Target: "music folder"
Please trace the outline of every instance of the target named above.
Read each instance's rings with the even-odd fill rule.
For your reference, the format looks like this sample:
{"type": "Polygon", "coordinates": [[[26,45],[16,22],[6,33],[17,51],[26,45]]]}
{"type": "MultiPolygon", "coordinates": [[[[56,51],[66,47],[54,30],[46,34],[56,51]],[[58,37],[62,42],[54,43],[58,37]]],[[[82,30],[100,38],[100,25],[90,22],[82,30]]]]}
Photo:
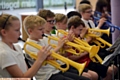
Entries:
{"type": "Polygon", "coordinates": [[[120,44],[114,51],[113,53],[105,57],[102,63],[103,65],[108,66],[119,53],[120,55],[120,44]]]}

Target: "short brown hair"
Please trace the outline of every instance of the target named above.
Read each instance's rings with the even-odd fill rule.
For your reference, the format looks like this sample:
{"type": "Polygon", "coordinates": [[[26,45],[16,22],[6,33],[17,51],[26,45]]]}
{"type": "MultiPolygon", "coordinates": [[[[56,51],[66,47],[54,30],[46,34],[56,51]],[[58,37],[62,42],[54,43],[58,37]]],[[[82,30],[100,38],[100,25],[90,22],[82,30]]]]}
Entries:
{"type": "Polygon", "coordinates": [[[56,16],[55,15],[52,11],[43,9],[39,10],[39,11],[37,15],[45,19],[46,21],[47,18],[51,18],[56,16]]]}
{"type": "Polygon", "coordinates": [[[84,23],[79,16],[73,16],[69,18],[68,21],[68,29],[70,29],[73,25],[74,27],[75,28],[76,28],[81,25],[83,25],[84,28],[85,26],[85,24],[84,23]]]}
{"type": "Polygon", "coordinates": [[[92,9],[92,6],[88,4],[79,4],[78,8],[78,12],[84,12],[88,9],[92,9]]]}
{"type": "Polygon", "coordinates": [[[66,24],[68,19],[67,16],[61,13],[57,13],[56,12],[55,17],[56,22],[62,22],[64,19],[66,24]]]}
{"type": "Polygon", "coordinates": [[[24,26],[24,28],[27,34],[29,35],[28,30],[28,29],[32,28],[30,29],[34,29],[34,27],[41,26],[43,26],[46,22],[44,18],[43,20],[43,18],[36,15],[30,15],[26,17],[23,22],[24,26]]]}

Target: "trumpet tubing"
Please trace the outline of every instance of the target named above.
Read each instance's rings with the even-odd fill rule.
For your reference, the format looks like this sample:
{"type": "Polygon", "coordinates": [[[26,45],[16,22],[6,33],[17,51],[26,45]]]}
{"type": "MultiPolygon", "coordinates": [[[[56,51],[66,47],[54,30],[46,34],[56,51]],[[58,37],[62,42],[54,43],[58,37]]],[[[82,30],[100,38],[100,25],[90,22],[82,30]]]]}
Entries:
{"type": "Polygon", "coordinates": [[[99,47],[103,48],[107,45],[104,43],[99,42],[101,41],[96,40],[92,40],[92,42],[93,42],[99,46],[99,47]]]}
{"type": "MultiPolygon", "coordinates": [[[[75,55],[80,55],[81,51],[78,44],[73,43],[73,42],[68,41],[64,44],[66,44],[75,48],[79,51],[77,54],[76,50],[72,49],[70,49],[64,50],[71,53],[75,55]],[[72,51],[73,51],[73,52],[72,53],[72,51]],[[75,54],[75,52],[76,52],[76,53],[75,54]]],[[[48,42],[53,48],[53,44],[50,44],[50,41],[51,39],[57,41],[60,39],[58,37],[48,36],[49,40],[48,38],[48,42]]]]}
{"type": "MultiPolygon", "coordinates": [[[[47,63],[55,67],[63,72],[67,71],[69,68],[69,63],[68,62],[64,60],[63,56],[60,55],[52,51],[52,52],[51,56],[56,59],[58,59],[65,63],[66,63],[67,67],[66,68],[62,68],[61,65],[56,62],[57,61],[52,60],[48,60],[44,61],[43,65],[44,64],[46,64],[47,63]]],[[[26,49],[26,45],[28,44],[38,49],[38,50],[42,48],[40,45],[36,44],[33,42],[26,42],[24,45],[24,49],[26,53],[30,55],[32,58],[37,59],[37,55],[36,55],[32,52],[31,52],[26,49]]]]}
{"type": "Polygon", "coordinates": [[[95,39],[103,43],[104,44],[105,44],[110,47],[113,45],[101,38],[97,38],[95,39]]]}
{"type": "Polygon", "coordinates": [[[90,47],[90,45],[86,42],[83,40],[81,40],[77,38],[76,39],[75,37],[74,42],[80,45],[82,45],[86,47],[90,47]]]}
{"type": "MultiPolygon", "coordinates": [[[[43,63],[45,64],[46,63],[50,64],[59,69],[63,72],[67,71],[69,69],[69,65],[73,66],[74,67],[78,70],[79,74],[80,75],[85,67],[86,63],[86,62],[82,64],[80,64],[69,59],[62,56],[58,54],[53,51],[50,51],[53,53],[49,56],[51,56],[56,59],[59,60],[60,60],[65,63],[66,63],[67,67],[66,68],[62,68],[61,65],[56,62],[57,61],[52,60],[48,60],[47,62],[47,60],[43,63]]],[[[24,45],[24,49],[26,53],[27,51],[27,55],[28,53],[32,58],[37,59],[37,55],[36,55],[33,53],[29,51],[25,48],[27,44],[28,44],[38,49],[38,50],[41,49],[41,46],[33,42],[26,42],[24,45]]]]}
{"type": "MultiPolygon", "coordinates": [[[[87,36],[94,37],[96,39],[91,41],[93,42],[102,48],[104,48],[106,45],[110,47],[111,46],[113,45],[109,43],[103,39],[99,36],[95,35],[97,34],[89,33],[91,34],[86,34],[86,38],[87,36]],[[103,45],[102,46],[102,44],[103,44],[103,45]]],[[[89,32],[95,32],[106,33],[109,37],[110,28],[106,29],[108,30],[103,30],[99,29],[101,30],[93,29],[89,29],[89,32]]]]}
{"type": "MultiPolygon", "coordinates": [[[[102,59],[100,58],[97,53],[98,53],[99,50],[99,46],[91,46],[86,42],[75,37],[74,42],[75,42],[74,44],[69,42],[68,43],[66,43],[67,45],[72,44],[70,45],[71,46],[71,45],[75,47],[75,45],[76,45],[76,49],[78,49],[78,50],[81,49],[82,51],[86,51],[89,52],[89,56],[92,61],[96,62],[95,57],[99,62],[102,63],[102,59]],[[77,45],[75,43],[77,43],[77,45]],[[78,46],[78,45],[80,45],[78,46]],[[78,48],[80,48],[78,49],[78,48]]],[[[64,30],[58,30],[57,36],[60,33],[64,34],[66,36],[68,33],[65,31],[64,30]]],[[[95,30],[95,31],[100,31],[100,32],[108,32],[109,31],[109,29],[106,31],[103,30],[103,31],[100,31],[100,30],[95,30]]],[[[93,31],[94,29],[92,30],[92,29],[88,29],[93,31]]],[[[93,34],[96,37],[96,35],[95,34],[93,34]]]]}
{"type": "Polygon", "coordinates": [[[92,33],[91,32],[93,33],[94,32],[104,33],[108,35],[109,37],[110,32],[110,28],[109,28],[105,30],[101,29],[88,29],[88,32],[92,33]]]}
{"type": "MultiPolygon", "coordinates": [[[[78,44],[84,46],[88,46],[86,47],[90,46],[88,43],[75,37],[74,42],[78,44]]],[[[61,33],[65,35],[65,36],[68,35],[68,32],[67,32],[63,30],[58,30],[57,36],[59,37],[59,33],[61,33]]]]}

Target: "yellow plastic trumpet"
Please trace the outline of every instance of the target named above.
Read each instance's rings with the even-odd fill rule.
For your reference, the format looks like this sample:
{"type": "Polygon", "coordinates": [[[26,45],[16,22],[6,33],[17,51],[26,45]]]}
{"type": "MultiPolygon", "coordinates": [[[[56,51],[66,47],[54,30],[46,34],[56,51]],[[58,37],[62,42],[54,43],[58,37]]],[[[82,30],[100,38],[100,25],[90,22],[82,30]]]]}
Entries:
{"type": "MultiPolygon", "coordinates": [[[[76,44],[68,41],[64,44],[66,44],[73,47],[79,51],[77,53],[76,50],[72,49],[73,48],[69,49],[65,49],[66,52],[69,52],[75,55],[80,55],[81,51],[82,50],[78,47],[80,46],[76,44]]],[[[51,44],[50,41],[51,40],[59,41],[58,40],[60,39],[58,37],[52,36],[46,36],[48,37],[48,41],[49,45],[50,45],[55,48],[57,46],[55,44],[51,44]]]]}
{"type": "Polygon", "coordinates": [[[101,38],[102,33],[104,33],[108,35],[109,37],[110,28],[106,29],[108,30],[103,30],[99,29],[101,30],[94,29],[90,29],[88,30],[89,32],[90,33],[86,34],[86,38],[87,36],[91,37],[94,37],[95,39],[91,41],[93,42],[102,48],[103,48],[107,45],[109,47],[111,47],[113,45],[101,38]],[[93,32],[100,32],[101,35],[98,36],[97,34],[93,34],[93,32]]]}
{"type": "MultiPolygon", "coordinates": [[[[99,50],[99,46],[91,46],[86,42],[84,40],[81,40],[75,37],[73,41],[79,45],[81,45],[81,47],[80,47],[83,51],[86,51],[90,53],[89,56],[92,61],[96,62],[96,59],[101,63],[102,63],[103,60],[98,55],[97,53],[98,53],[99,50]],[[95,58],[97,58],[95,59],[95,58]]],[[[65,31],[64,30],[58,30],[57,36],[59,37],[59,33],[61,33],[66,36],[68,35],[68,32],[65,31]]]]}
{"type": "Polygon", "coordinates": [[[95,43],[102,48],[103,48],[107,45],[109,47],[111,47],[113,45],[103,39],[99,37],[100,38],[96,38],[96,39],[92,41],[95,43]],[[102,46],[102,44],[103,44],[103,45],[102,46]]]}
{"type": "MultiPolygon", "coordinates": [[[[67,71],[69,69],[69,65],[70,65],[77,69],[79,73],[80,76],[85,67],[86,63],[86,62],[81,64],[73,61],[58,54],[53,51],[52,50],[52,54],[49,56],[53,56],[52,57],[65,63],[67,67],[66,68],[62,68],[60,64],[55,61],[57,60],[48,60],[44,61],[44,64],[47,63],[57,68],[58,69],[59,69],[63,72],[67,71]]],[[[37,59],[37,55],[34,53],[27,50],[26,47],[28,45],[33,46],[33,47],[38,49],[38,50],[42,48],[43,47],[33,42],[25,42],[24,47],[25,52],[31,56],[32,58],[37,59]]]]}
{"type": "MultiPolygon", "coordinates": [[[[92,46],[86,47],[72,42],[68,41],[65,43],[65,44],[73,47],[79,51],[80,53],[78,54],[79,53],[75,53],[75,55],[80,55],[81,51],[82,53],[83,50],[93,54],[97,54],[97,53],[99,49],[99,47],[97,46],[92,46]]],[[[52,36],[48,36],[49,40],[47,41],[50,42],[50,39],[57,41],[60,39],[57,37],[52,36]]],[[[77,51],[75,50],[74,50],[75,52],[77,51]]],[[[72,50],[73,50],[73,49],[72,48],[72,50]]],[[[69,52],[70,52],[70,51],[69,50],[69,52]]]]}
{"type": "Polygon", "coordinates": [[[103,33],[107,34],[109,37],[110,32],[110,28],[109,28],[105,30],[101,29],[88,29],[88,33],[87,36],[96,37],[101,37],[103,33]]]}
{"type": "MultiPolygon", "coordinates": [[[[88,47],[90,46],[88,43],[83,40],[77,39],[79,38],[74,37],[74,42],[78,44],[83,46],[88,47]]],[[[58,32],[57,31],[57,36],[60,37],[59,34],[60,33],[64,35],[65,36],[69,35],[67,34],[69,33],[63,30],[57,30],[58,32]]]]}

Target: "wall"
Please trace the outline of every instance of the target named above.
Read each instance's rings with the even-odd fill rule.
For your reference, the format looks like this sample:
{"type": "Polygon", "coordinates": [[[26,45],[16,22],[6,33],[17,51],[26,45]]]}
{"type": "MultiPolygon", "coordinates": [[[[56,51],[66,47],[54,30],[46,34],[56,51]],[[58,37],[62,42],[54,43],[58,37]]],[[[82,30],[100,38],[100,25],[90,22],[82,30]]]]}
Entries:
{"type": "MultiPolygon", "coordinates": [[[[89,0],[91,3],[93,7],[93,10],[95,10],[95,8],[97,0],[89,0]]],[[[76,9],[77,9],[80,2],[81,1],[83,0],[76,0],[76,9]]]]}

